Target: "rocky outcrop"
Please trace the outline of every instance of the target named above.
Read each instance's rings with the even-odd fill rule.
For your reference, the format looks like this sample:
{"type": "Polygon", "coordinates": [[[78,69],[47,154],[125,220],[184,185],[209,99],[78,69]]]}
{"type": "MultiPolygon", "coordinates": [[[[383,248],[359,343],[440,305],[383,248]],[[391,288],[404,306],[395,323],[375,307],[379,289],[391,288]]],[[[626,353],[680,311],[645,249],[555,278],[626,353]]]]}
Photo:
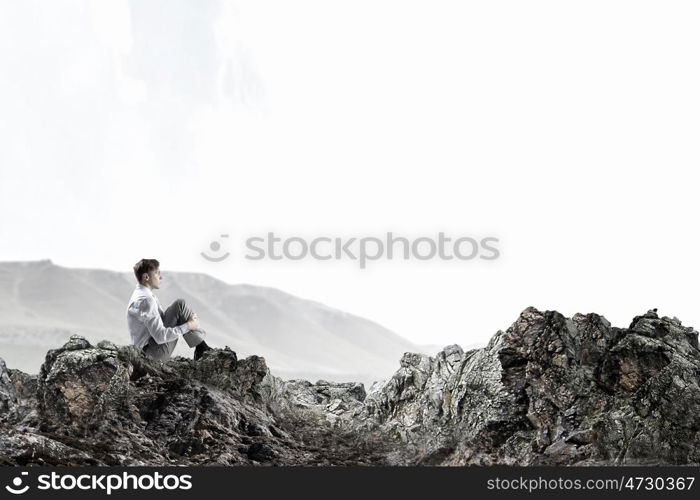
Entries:
{"type": "Polygon", "coordinates": [[[673,318],[659,317],[654,310],[635,318],[628,329],[616,328],[596,313],[567,318],[554,311],[541,312],[529,307],[507,331],[499,331],[485,348],[465,352],[458,346],[449,346],[434,357],[405,353],[394,376],[366,393],[363,384],[281,380],[271,374],[262,358],[254,356],[241,360],[229,348],[211,350],[199,361],[177,358],[166,363],[150,360],[134,349],[103,342],[94,347],[77,335],[61,348],[49,352],[38,377],[7,369],[0,360],[0,464],[125,464],[129,465],[212,464],[462,465],[467,464],[571,465],[624,464],[700,464],[700,356],[697,332],[673,318]]]}
{"type": "Polygon", "coordinates": [[[10,377],[4,360],[0,359],[0,415],[6,414],[14,411],[17,404],[17,398],[14,386],[10,377]]]}
{"type": "MultiPolygon", "coordinates": [[[[93,346],[81,337],[75,336],[60,349],[49,351],[39,375],[33,379],[34,394],[29,405],[35,408],[34,415],[22,410],[21,397],[27,395],[31,383],[22,372],[8,372],[3,365],[0,389],[2,409],[0,448],[0,463],[69,465],[284,464],[322,464],[345,463],[346,457],[335,455],[338,449],[348,449],[349,443],[342,432],[334,432],[319,412],[307,411],[309,419],[319,419],[313,426],[309,424],[301,407],[293,412],[297,403],[288,393],[294,382],[286,383],[272,376],[262,358],[253,356],[240,361],[230,349],[209,351],[200,361],[177,358],[166,363],[150,360],[131,347],[122,347],[106,342],[93,346]],[[323,440],[326,446],[318,447],[314,440],[323,440]]],[[[357,398],[355,384],[336,384],[320,382],[316,392],[344,400],[357,398]]],[[[311,383],[298,394],[315,392],[311,383]]],[[[352,463],[365,463],[365,457],[354,457],[352,463]]]]}
{"type": "Polygon", "coordinates": [[[635,318],[628,329],[613,328],[603,316],[578,314],[569,319],[556,312],[541,312],[529,307],[506,332],[498,332],[484,349],[463,352],[458,346],[450,346],[434,357],[406,354],[397,373],[383,388],[367,397],[358,419],[371,429],[385,431],[408,444],[399,459],[404,463],[457,464],[578,465],[605,464],[687,464],[700,462],[700,362],[697,331],[684,327],[676,318],[659,318],[654,310],[635,318]]]}

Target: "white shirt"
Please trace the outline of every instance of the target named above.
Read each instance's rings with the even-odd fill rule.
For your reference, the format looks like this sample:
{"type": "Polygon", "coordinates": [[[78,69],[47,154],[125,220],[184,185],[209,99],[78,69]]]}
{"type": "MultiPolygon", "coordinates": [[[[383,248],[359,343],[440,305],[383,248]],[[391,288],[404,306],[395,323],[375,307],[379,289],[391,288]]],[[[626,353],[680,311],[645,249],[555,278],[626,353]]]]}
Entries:
{"type": "Polygon", "coordinates": [[[163,312],[157,299],[149,287],[139,284],[133,292],[127,307],[127,322],[133,345],[140,349],[147,345],[151,336],[157,344],[163,344],[174,340],[189,331],[187,324],[169,328],[165,327],[161,316],[163,312]]]}

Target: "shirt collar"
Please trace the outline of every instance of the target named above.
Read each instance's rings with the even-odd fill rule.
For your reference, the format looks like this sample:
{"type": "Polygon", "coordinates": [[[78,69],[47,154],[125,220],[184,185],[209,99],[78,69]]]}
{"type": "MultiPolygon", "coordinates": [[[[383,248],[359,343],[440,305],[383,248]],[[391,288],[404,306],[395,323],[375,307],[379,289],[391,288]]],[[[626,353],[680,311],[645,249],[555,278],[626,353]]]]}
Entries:
{"type": "Polygon", "coordinates": [[[149,296],[154,297],[154,295],[151,289],[145,285],[139,284],[136,286],[136,289],[149,296]]]}

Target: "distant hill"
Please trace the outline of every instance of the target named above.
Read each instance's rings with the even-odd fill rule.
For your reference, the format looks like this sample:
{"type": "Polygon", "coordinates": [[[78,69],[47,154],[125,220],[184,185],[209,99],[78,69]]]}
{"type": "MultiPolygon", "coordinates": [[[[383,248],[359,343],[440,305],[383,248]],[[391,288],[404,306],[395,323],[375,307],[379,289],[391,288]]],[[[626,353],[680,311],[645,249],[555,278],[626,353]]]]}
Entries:
{"type": "MultiPolygon", "coordinates": [[[[302,299],[276,289],[244,284],[231,285],[204,274],[164,272],[163,286],[156,293],[164,307],[180,296],[184,298],[199,315],[210,345],[221,347],[228,345],[242,356],[253,354],[264,356],[275,373],[285,378],[325,379],[335,381],[371,381],[390,377],[404,352],[428,352],[426,348],[414,344],[374,322],[312,301],[302,299]]],[[[58,347],[67,341],[71,334],[79,334],[94,342],[104,339],[120,344],[130,343],[125,316],[127,302],[136,283],[133,274],[93,269],[75,269],[58,266],[47,260],[30,262],[0,262],[0,355],[10,367],[33,373],[37,373],[47,349],[58,347]]],[[[192,357],[192,352],[182,341],[174,354],[192,357]]]]}

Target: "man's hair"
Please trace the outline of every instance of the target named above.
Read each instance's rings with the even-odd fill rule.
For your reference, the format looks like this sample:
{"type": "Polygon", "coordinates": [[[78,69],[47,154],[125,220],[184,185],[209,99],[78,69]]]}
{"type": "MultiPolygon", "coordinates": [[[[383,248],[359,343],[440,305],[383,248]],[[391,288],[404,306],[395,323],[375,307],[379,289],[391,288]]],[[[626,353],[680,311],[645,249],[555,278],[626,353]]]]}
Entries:
{"type": "Polygon", "coordinates": [[[142,278],[143,274],[149,273],[158,269],[160,265],[158,260],[154,259],[142,259],[134,265],[134,273],[138,282],[138,283],[142,284],[142,278]]]}

